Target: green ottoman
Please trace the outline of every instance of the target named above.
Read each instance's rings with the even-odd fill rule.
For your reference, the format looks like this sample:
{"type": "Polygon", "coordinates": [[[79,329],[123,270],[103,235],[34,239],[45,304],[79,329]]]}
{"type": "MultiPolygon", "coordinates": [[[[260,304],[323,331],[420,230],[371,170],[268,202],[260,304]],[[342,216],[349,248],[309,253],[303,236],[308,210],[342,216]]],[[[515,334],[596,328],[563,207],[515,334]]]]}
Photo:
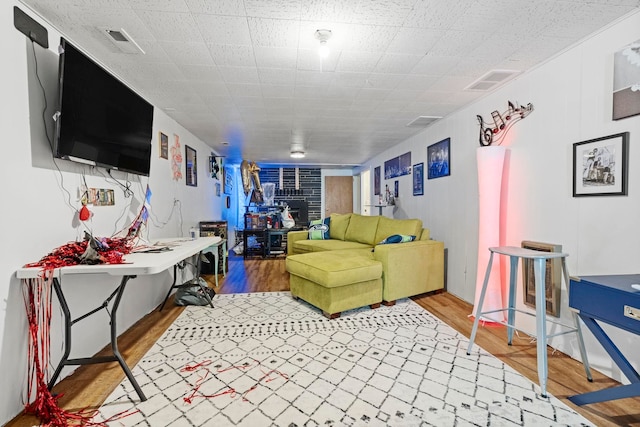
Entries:
{"type": "Polygon", "coordinates": [[[369,256],[345,251],[325,251],[311,253],[291,255],[286,258],[286,268],[290,275],[290,290],[293,297],[301,299],[321,309],[324,315],[330,319],[340,317],[340,312],[368,305],[372,308],[378,308],[382,300],[382,264],[369,256]]]}

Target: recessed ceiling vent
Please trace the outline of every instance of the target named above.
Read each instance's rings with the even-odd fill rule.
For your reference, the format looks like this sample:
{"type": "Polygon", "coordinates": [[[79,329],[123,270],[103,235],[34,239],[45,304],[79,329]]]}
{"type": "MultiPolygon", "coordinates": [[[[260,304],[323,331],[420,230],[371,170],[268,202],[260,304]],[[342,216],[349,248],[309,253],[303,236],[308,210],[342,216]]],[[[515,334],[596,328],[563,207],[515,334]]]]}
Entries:
{"type": "Polygon", "coordinates": [[[406,125],[406,126],[411,127],[425,127],[431,124],[437,120],[443,118],[440,116],[419,116],[413,120],[406,125]]]}
{"type": "Polygon", "coordinates": [[[520,73],[520,71],[514,70],[492,70],[487,73],[475,81],[465,88],[465,90],[484,91],[488,91],[510,80],[520,73]]]}
{"type": "Polygon", "coordinates": [[[101,28],[106,37],[120,52],[128,54],[145,54],[141,47],[135,42],[127,32],[123,29],[113,30],[115,29],[101,28]]]}

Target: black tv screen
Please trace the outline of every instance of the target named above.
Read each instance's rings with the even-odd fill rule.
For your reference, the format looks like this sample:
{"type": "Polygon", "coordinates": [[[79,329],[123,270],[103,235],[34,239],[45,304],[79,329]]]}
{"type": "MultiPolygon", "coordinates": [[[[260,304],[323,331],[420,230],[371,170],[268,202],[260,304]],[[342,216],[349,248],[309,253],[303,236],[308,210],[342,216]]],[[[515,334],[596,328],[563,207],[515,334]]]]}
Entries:
{"type": "Polygon", "coordinates": [[[53,151],[55,157],[91,164],[141,175],[149,176],[150,167],[153,113],[153,106],[81,52],[62,37],[59,64],[59,102],[53,151]]]}

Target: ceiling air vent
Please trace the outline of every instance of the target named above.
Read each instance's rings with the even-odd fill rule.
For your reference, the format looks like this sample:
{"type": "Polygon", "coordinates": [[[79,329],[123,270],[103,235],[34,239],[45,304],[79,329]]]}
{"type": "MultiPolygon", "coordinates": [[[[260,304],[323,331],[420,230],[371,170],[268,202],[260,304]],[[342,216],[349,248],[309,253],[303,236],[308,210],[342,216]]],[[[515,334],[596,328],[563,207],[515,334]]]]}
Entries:
{"type": "Polygon", "coordinates": [[[429,125],[437,120],[443,118],[440,116],[419,116],[413,120],[406,125],[406,126],[411,127],[425,127],[429,125]]]}
{"type": "Polygon", "coordinates": [[[488,91],[506,82],[516,76],[521,71],[513,70],[492,70],[487,73],[475,81],[465,88],[465,90],[484,91],[488,91]]]}
{"type": "Polygon", "coordinates": [[[115,30],[113,29],[102,28],[101,30],[106,36],[106,37],[120,52],[128,54],[146,54],[142,49],[131,37],[124,29],[115,30]]]}

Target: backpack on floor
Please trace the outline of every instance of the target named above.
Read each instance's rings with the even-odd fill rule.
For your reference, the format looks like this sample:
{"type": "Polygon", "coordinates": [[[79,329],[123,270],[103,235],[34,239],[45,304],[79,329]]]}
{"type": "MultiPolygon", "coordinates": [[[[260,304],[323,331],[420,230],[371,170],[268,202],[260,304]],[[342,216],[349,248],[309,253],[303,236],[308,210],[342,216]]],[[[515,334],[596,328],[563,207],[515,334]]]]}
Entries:
{"type": "Polygon", "coordinates": [[[179,306],[195,305],[200,306],[208,305],[210,300],[215,296],[215,291],[207,286],[206,282],[201,278],[198,279],[203,286],[201,286],[197,283],[184,284],[178,288],[175,294],[175,304],[179,306]],[[206,295],[205,297],[205,292],[208,293],[209,300],[206,295]]]}

